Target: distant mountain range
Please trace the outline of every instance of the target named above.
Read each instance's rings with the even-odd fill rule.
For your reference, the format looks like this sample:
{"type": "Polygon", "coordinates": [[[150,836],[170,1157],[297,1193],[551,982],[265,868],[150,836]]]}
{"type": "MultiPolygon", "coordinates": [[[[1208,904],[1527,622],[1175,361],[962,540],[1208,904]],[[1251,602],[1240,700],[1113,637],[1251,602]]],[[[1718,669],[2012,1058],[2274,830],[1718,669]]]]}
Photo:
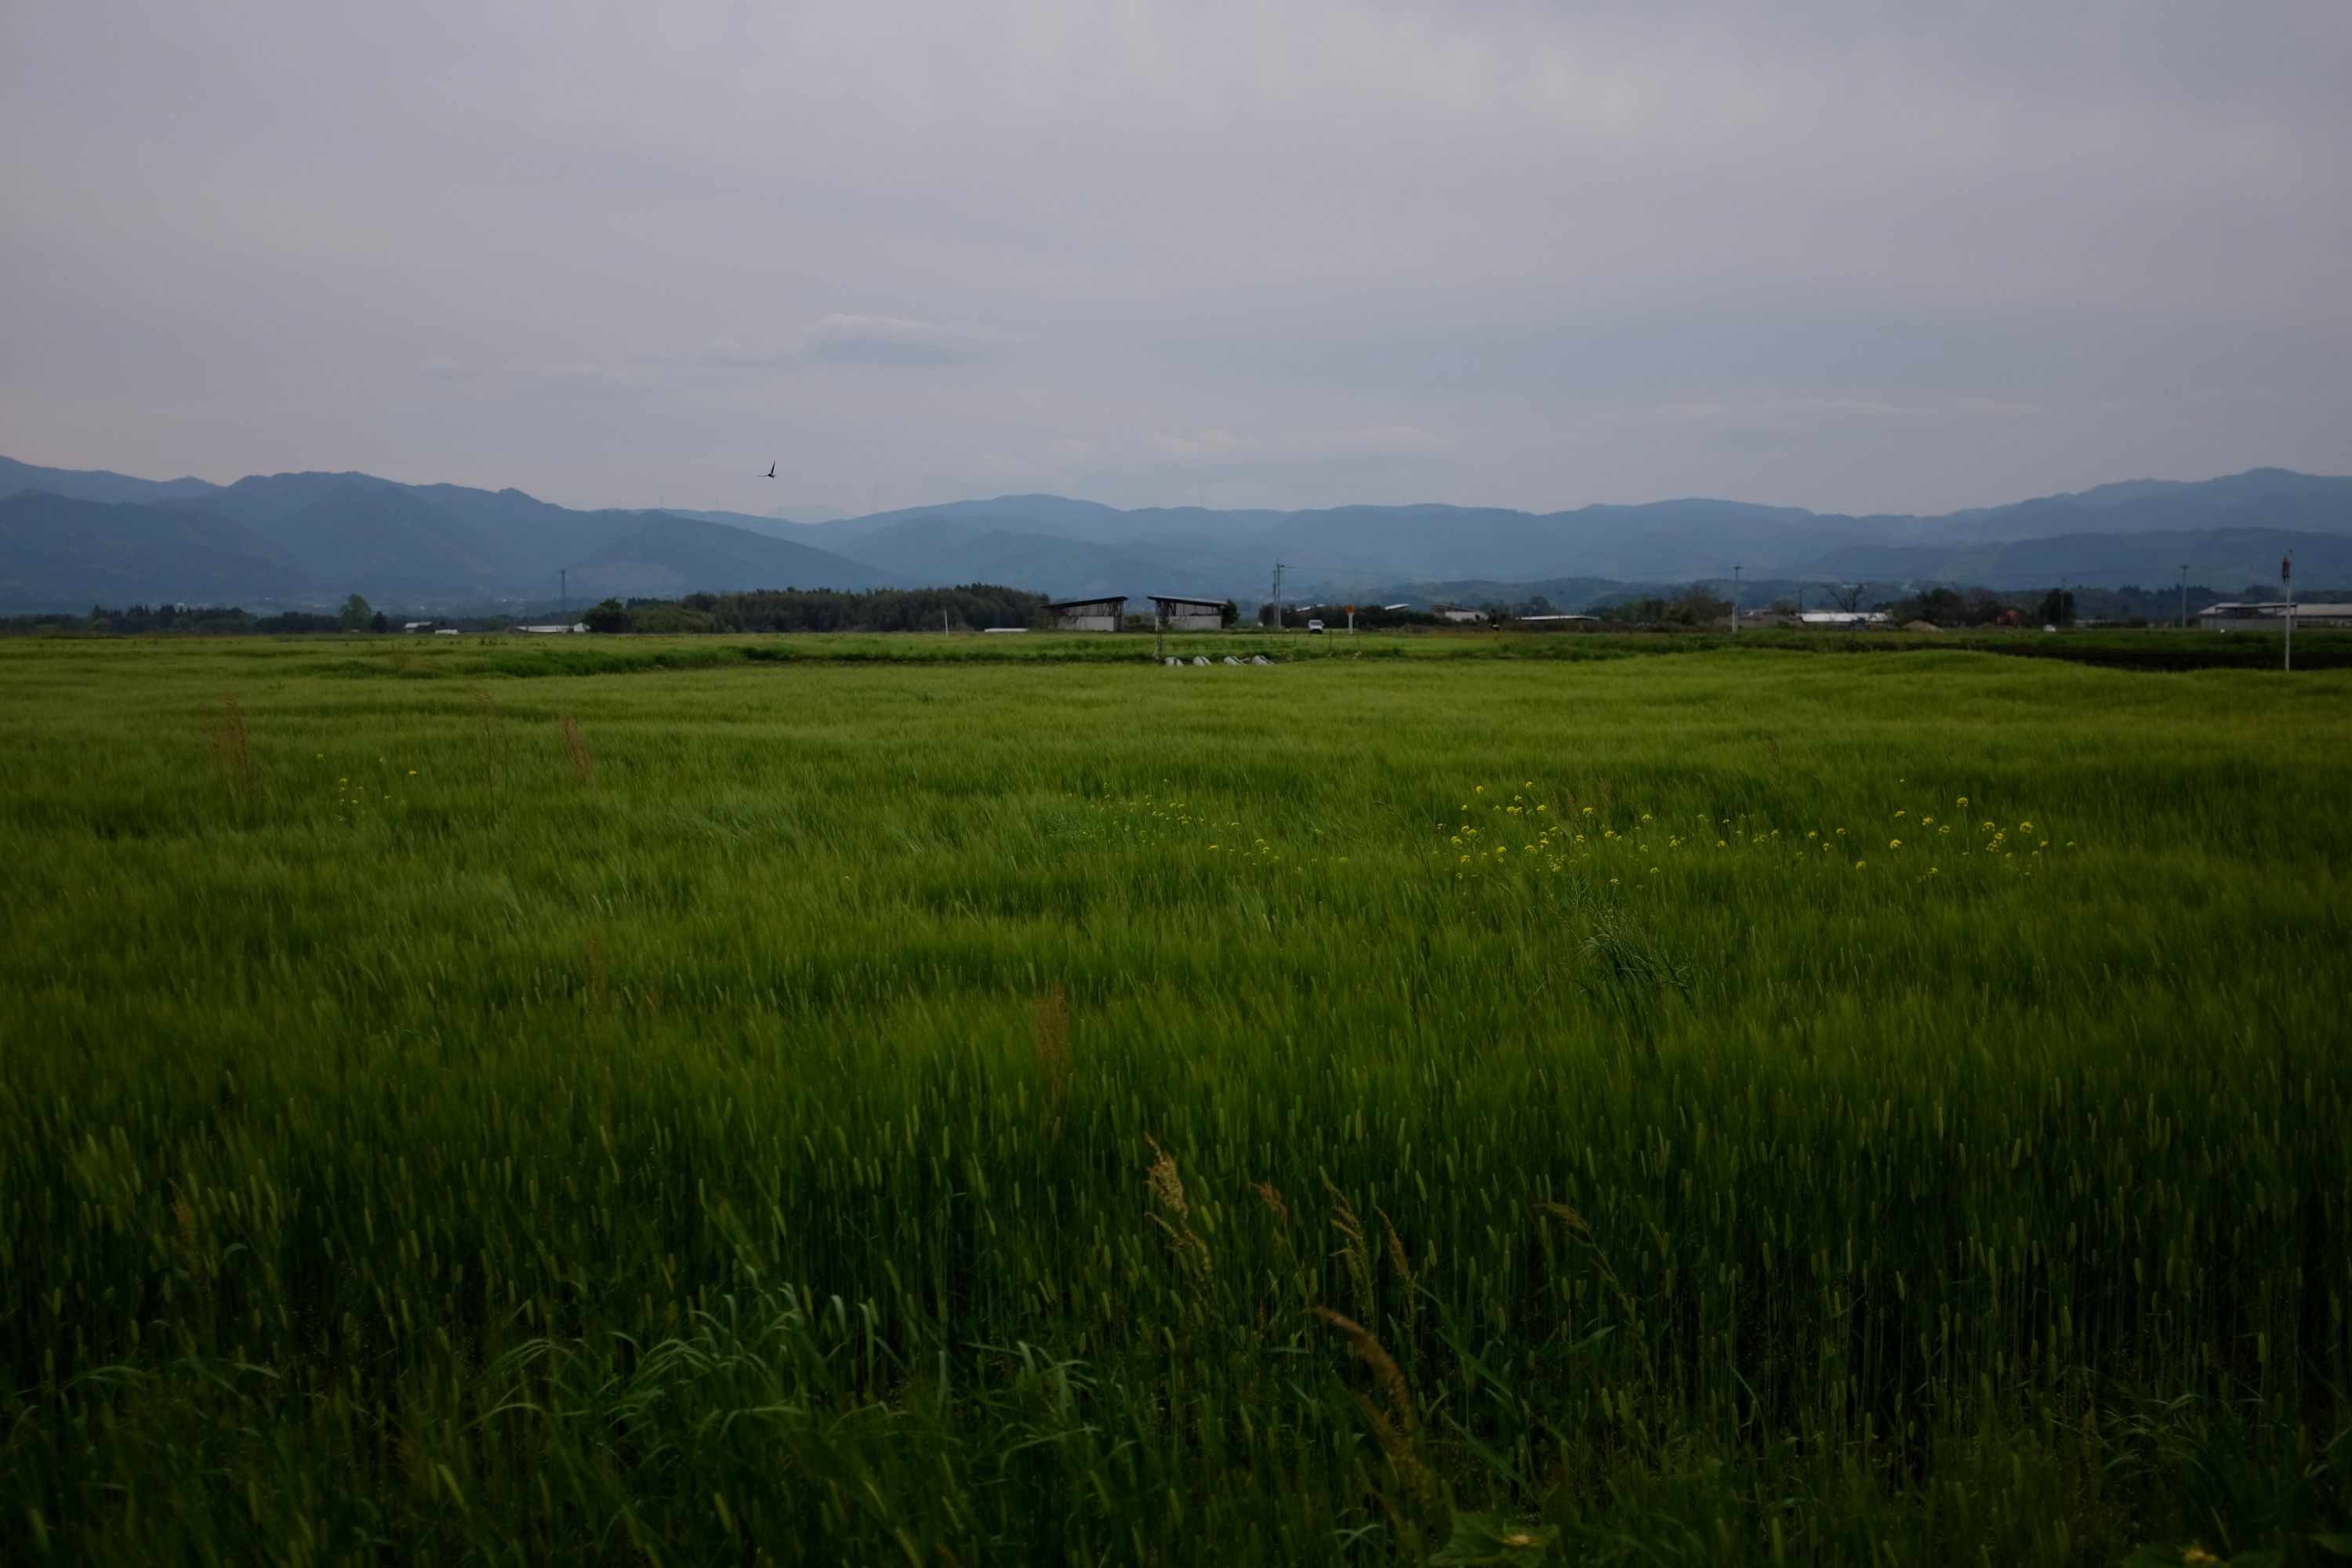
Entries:
{"type": "Polygon", "coordinates": [[[330,606],[356,591],[382,608],[455,611],[553,607],[563,584],[574,606],[602,598],[781,587],[857,589],[992,582],[1062,595],[1169,593],[1253,603],[1265,596],[1274,563],[1286,563],[1286,596],[1390,601],[1432,595],[1434,584],[1556,584],[1588,598],[1627,584],[1728,584],[1736,565],[1748,584],[1857,581],[1892,589],[1938,583],[2010,588],[2171,584],[2185,563],[2191,581],[2230,589],[2275,582],[2280,556],[2294,552],[2300,583],[2352,584],[2352,480],[2267,468],[2196,483],[2145,480],[1939,516],[1845,516],[1713,500],[1538,513],[1433,504],[1299,510],[1116,508],[1047,495],[1014,496],[846,517],[822,507],[778,509],[801,521],[719,511],[568,510],[511,489],[403,484],[359,473],[253,476],[229,485],[47,468],[0,458],[0,612],[86,609],[94,603],[237,603],[252,608],[330,606]]]}

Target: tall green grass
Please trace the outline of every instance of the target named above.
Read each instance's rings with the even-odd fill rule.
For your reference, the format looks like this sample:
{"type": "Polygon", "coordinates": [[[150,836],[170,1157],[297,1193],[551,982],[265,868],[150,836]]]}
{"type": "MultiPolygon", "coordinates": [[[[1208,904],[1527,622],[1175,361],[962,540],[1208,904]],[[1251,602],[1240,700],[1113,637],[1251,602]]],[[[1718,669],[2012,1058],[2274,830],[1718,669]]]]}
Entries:
{"type": "Polygon", "coordinates": [[[580,651],[67,642],[0,646],[0,1556],[30,1562],[2118,1562],[2135,1550],[2327,1562],[2347,1527],[2352,1141],[2347,1003],[2352,677],[2128,674],[1958,653],[1823,660],[1723,653],[1591,662],[1345,660],[1263,668],[806,662],[553,674],[580,651]]]}

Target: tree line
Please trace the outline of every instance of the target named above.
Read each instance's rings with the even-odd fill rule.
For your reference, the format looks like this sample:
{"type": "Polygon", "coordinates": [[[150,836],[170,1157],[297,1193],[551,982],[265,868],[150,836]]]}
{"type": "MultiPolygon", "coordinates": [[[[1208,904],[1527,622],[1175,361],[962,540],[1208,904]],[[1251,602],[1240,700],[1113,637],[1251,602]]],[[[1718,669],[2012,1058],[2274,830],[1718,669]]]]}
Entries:
{"type": "Polygon", "coordinates": [[[994,627],[1030,627],[1048,601],[1045,595],[992,584],[969,584],[950,588],[840,590],[764,590],[726,594],[694,593],[677,599],[607,598],[581,616],[591,633],[721,633],[978,631],[994,627]]]}
{"type": "Polygon", "coordinates": [[[347,630],[345,620],[337,615],[289,612],[262,616],[232,606],[199,606],[139,604],[112,609],[94,605],[86,616],[64,612],[30,613],[0,618],[0,634],[19,636],[71,634],[107,635],[281,635],[347,630]]]}

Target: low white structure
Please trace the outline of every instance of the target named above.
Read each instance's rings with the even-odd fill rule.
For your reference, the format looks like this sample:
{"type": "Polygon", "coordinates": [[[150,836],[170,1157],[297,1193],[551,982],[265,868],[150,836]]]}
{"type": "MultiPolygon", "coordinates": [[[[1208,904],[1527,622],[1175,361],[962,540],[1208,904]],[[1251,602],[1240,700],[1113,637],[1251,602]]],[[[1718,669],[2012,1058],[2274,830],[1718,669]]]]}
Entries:
{"type": "Polygon", "coordinates": [[[1473,623],[1486,621],[1488,617],[1484,610],[1465,606],[1450,605],[1434,605],[1434,613],[1447,621],[1456,623],[1473,623]]]}
{"type": "MultiPolygon", "coordinates": [[[[2210,631],[2283,631],[2288,623],[2286,601],[2272,602],[2228,602],[2214,604],[2199,613],[2200,627],[2210,631]]],[[[2293,606],[2293,625],[2298,629],[2340,628],[2352,627],[2352,604],[2323,602],[2298,603],[2293,606]]]]}
{"type": "Polygon", "coordinates": [[[589,629],[583,621],[566,624],[558,623],[519,625],[512,629],[518,633],[534,635],[562,635],[585,634],[589,629]]]}
{"type": "Polygon", "coordinates": [[[1883,624],[1888,619],[1884,612],[1863,611],[1827,610],[1801,612],[1797,618],[1800,623],[1807,626],[1859,627],[1883,624]]]}

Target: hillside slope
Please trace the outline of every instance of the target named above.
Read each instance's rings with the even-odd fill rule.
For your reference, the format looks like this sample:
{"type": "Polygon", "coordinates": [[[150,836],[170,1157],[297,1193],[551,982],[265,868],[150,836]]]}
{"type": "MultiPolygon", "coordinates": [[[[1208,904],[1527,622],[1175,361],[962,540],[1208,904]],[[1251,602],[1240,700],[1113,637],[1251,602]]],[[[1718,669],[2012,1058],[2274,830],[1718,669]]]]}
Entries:
{"type": "Polygon", "coordinates": [[[23,491],[0,499],[0,612],[86,611],[94,604],[116,606],[138,603],[229,604],[289,600],[310,587],[299,567],[257,532],[224,516],[196,510],[85,500],[38,491],[23,491]]]}
{"type": "Polygon", "coordinates": [[[718,592],[793,588],[858,590],[893,585],[890,574],[873,566],[807,546],[718,524],[655,512],[641,526],[584,557],[569,570],[574,603],[606,596],[674,597],[694,591],[718,592]]]}

